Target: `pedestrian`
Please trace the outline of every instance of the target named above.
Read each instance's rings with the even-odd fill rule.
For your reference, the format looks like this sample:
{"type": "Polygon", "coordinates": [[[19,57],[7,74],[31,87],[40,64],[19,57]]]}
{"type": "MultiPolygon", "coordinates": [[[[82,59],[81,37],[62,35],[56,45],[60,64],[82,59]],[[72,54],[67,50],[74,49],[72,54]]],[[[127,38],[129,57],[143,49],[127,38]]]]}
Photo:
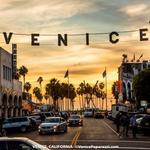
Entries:
{"type": "Polygon", "coordinates": [[[132,131],[133,138],[137,138],[136,137],[137,128],[136,117],[134,113],[130,119],[130,123],[132,131]]]}
{"type": "Polygon", "coordinates": [[[129,120],[127,116],[127,113],[126,112],[122,112],[121,119],[120,117],[121,126],[121,130],[119,136],[122,137],[128,136],[129,120]]]}
{"type": "Polygon", "coordinates": [[[121,112],[118,112],[118,115],[117,113],[115,121],[116,125],[116,129],[117,133],[120,133],[120,125],[121,121],[120,123],[121,115],[122,115],[121,112]]]}
{"type": "Polygon", "coordinates": [[[127,112],[123,115],[125,115],[125,119],[124,123],[125,129],[125,136],[128,137],[128,134],[130,122],[130,118],[127,112]]]}

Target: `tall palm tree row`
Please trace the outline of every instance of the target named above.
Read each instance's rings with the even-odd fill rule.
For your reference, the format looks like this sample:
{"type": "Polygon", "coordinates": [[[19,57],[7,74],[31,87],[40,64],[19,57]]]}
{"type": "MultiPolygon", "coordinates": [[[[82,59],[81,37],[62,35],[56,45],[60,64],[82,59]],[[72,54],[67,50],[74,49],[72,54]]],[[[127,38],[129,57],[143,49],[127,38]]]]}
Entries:
{"type": "MultiPolygon", "coordinates": [[[[94,102],[94,95],[97,99],[98,101],[101,97],[102,101],[102,103],[106,95],[104,91],[103,92],[104,87],[104,83],[102,82],[98,84],[97,82],[94,86],[93,86],[88,83],[85,84],[85,82],[81,82],[79,85],[79,87],[77,89],[77,94],[79,95],[79,99],[81,95],[82,96],[82,108],[86,107],[84,106],[90,107],[90,102],[92,103],[95,108],[96,106],[96,104],[94,102]],[[85,104],[84,102],[85,100],[85,104]]],[[[81,105],[81,102],[79,102],[80,103],[81,105]]],[[[103,105],[102,108],[103,110],[103,105]]]]}
{"type": "Polygon", "coordinates": [[[60,83],[60,81],[55,78],[52,78],[48,84],[46,84],[46,89],[45,87],[46,92],[53,100],[53,102],[55,110],[56,110],[60,109],[58,107],[58,100],[61,100],[59,99],[63,100],[65,98],[69,98],[71,102],[72,108],[74,108],[74,100],[76,96],[76,90],[73,84],[69,84],[69,87],[67,83],[60,83]],[[69,96],[68,93],[68,89],[69,91],[69,96]]]}

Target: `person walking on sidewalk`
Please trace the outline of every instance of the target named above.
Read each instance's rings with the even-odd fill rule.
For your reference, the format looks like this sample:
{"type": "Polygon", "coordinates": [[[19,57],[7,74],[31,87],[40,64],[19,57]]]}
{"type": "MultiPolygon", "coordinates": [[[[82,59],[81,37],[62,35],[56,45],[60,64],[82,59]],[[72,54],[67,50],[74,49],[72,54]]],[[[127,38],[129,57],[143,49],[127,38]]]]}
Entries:
{"type": "Polygon", "coordinates": [[[124,125],[125,123],[125,136],[128,137],[128,134],[130,122],[130,118],[128,113],[125,113],[126,119],[124,125]]]}
{"type": "Polygon", "coordinates": [[[127,114],[127,112],[122,112],[122,115],[120,119],[121,125],[121,130],[119,136],[121,137],[125,137],[126,136],[127,138],[128,134],[129,125],[130,121],[129,118],[127,114]]]}
{"type": "Polygon", "coordinates": [[[132,131],[133,138],[137,138],[136,137],[137,128],[136,117],[134,113],[130,119],[130,123],[132,131]]]}
{"type": "Polygon", "coordinates": [[[120,121],[122,113],[120,112],[118,112],[117,116],[116,114],[116,119],[115,120],[117,133],[120,133],[120,127],[121,121],[120,121]]]}

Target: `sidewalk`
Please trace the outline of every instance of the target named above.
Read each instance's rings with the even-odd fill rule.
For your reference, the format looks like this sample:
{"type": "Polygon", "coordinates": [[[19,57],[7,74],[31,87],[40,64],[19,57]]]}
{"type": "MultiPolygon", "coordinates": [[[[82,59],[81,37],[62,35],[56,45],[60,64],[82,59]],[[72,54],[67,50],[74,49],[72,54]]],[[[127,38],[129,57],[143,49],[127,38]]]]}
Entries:
{"type": "MultiPolygon", "coordinates": [[[[119,139],[122,140],[135,140],[133,141],[138,140],[136,141],[140,140],[141,142],[141,140],[146,141],[150,141],[150,136],[146,136],[141,133],[137,133],[137,138],[136,139],[132,137],[132,132],[130,128],[128,134],[130,136],[126,137],[123,137],[119,139]]],[[[116,125],[113,123],[114,122],[106,118],[104,120],[115,132],[116,130],[116,125]]]]}

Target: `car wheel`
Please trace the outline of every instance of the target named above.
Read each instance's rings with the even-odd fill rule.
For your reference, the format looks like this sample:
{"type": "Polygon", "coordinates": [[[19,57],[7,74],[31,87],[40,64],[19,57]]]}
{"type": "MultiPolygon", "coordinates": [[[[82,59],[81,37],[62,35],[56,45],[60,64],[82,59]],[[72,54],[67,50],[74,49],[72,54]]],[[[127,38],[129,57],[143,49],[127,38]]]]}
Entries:
{"type": "Polygon", "coordinates": [[[4,129],[2,129],[1,133],[1,137],[7,136],[6,135],[6,130],[4,129]]]}
{"type": "Polygon", "coordinates": [[[42,136],[42,132],[38,132],[40,136],[41,134],[42,136]]]}
{"type": "Polygon", "coordinates": [[[26,126],[23,126],[20,128],[21,132],[26,132],[27,130],[26,126]]]}

